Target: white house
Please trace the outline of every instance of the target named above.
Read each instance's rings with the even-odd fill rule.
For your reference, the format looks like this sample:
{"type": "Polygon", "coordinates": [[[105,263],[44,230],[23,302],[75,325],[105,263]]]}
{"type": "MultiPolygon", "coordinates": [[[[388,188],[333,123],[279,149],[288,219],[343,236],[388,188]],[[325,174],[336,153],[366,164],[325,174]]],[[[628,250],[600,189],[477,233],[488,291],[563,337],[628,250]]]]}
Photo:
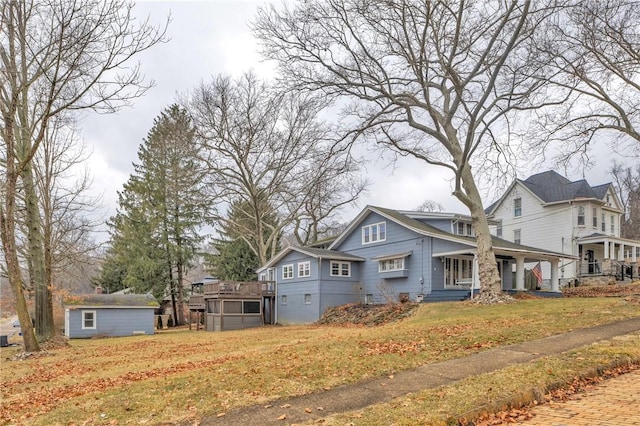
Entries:
{"type": "MultiPolygon", "coordinates": [[[[516,179],[502,196],[486,209],[488,218],[495,221],[494,235],[513,242],[575,256],[579,260],[563,259],[560,268],[560,279],[563,285],[574,281],[600,280],[623,279],[627,277],[637,277],[640,254],[640,241],[620,238],[620,225],[623,212],[621,203],[611,183],[591,187],[586,180],[571,181],[552,170],[531,176],[525,180],[516,179]]],[[[550,277],[549,264],[542,264],[543,276],[550,277]]]]}

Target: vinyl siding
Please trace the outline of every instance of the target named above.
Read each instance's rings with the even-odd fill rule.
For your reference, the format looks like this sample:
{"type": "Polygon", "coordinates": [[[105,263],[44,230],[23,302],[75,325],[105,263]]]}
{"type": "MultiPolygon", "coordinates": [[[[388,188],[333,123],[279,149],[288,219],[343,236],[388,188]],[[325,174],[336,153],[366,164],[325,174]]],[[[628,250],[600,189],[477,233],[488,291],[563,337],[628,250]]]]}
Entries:
{"type": "Polygon", "coordinates": [[[69,313],[69,329],[65,331],[65,335],[70,338],[87,338],[99,336],[117,337],[118,336],[131,336],[135,332],[144,332],[144,334],[154,334],[154,308],[109,308],[90,307],[82,308],[67,309],[69,313]],[[82,329],[82,311],[96,311],[96,329],[82,329]]]}

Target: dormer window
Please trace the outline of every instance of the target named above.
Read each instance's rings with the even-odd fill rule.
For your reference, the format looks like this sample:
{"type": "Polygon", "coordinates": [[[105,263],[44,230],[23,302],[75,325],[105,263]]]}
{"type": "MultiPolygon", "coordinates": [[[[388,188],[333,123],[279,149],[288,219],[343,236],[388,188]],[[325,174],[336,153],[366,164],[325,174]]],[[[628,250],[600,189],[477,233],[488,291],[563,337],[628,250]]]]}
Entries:
{"type": "Polygon", "coordinates": [[[514,199],[514,217],[521,217],[522,215],[522,199],[519,197],[514,199]]]}
{"type": "Polygon", "coordinates": [[[363,226],[362,229],[362,245],[386,240],[386,222],[381,222],[375,224],[363,226]]]}

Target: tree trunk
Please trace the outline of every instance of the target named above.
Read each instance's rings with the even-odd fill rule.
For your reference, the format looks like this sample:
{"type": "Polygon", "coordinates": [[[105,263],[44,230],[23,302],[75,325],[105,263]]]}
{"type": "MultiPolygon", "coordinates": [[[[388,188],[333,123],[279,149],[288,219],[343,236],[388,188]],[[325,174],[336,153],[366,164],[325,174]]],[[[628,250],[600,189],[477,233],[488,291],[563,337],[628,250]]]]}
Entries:
{"type": "Polygon", "coordinates": [[[49,279],[46,273],[42,227],[38,201],[31,164],[28,162],[23,170],[22,179],[24,183],[26,214],[25,220],[28,236],[28,256],[30,260],[32,278],[35,285],[36,300],[35,317],[35,325],[37,336],[41,341],[49,339],[54,335],[52,296],[49,279]]]}
{"type": "Polygon", "coordinates": [[[463,197],[456,195],[469,209],[476,236],[480,286],[480,296],[481,300],[490,301],[501,293],[501,281],[493,248],[492,240],[486,215],[482,203],[481,197],[472,174],[470,167],[467,165],[461,169],[461,182],[465,193],[463,197]]]}
{"type": "Polygon", "coordinates": [[[40,346],[35,336],[34,331],[24,295],[22,283],[22,276],[17,251],[15,232],[15,191],[17,178],[13,169],[13,160],[9,158],[6,165],[7,169],[6,173],[7,179],[4,197],[5,205],[0,210],[0,235],[3,247],[9,282],[16,301],[16,308],[23,336],[24,350],[27,352],[35,352],[40,351],[40,346]]]}

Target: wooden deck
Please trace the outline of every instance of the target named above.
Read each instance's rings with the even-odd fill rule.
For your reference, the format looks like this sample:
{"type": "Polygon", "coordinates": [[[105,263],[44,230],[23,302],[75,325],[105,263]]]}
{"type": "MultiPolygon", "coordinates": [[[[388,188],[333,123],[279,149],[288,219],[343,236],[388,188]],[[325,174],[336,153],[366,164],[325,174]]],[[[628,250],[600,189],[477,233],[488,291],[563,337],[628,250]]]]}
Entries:
{"type": "Polygon", "coordinates": [[[195,311],[204,311],[206,308],[206,299],[234,298],[245,299],[258,299],[264,297],[275,297],[275,281],[256,281],[250,282],[228,281],[220,281],[213,283],[205,283],[202,287],[202,293],[191,295],[189,301],[189,309],[195,311]]]}

